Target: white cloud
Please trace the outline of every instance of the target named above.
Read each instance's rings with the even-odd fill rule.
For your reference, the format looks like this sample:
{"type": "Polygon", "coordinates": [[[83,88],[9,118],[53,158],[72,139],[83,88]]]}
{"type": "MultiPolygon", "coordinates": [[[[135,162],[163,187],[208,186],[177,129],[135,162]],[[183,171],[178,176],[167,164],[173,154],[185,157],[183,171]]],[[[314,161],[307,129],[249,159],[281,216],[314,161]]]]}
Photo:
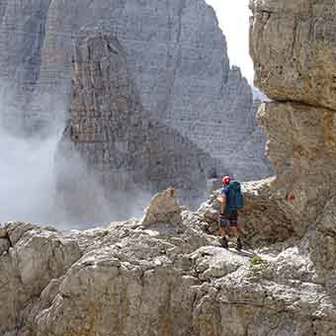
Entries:
{"type": "Polygon", "coordinates": [[[243,74],[252,85],[253,81],[253,74],[254,74],[252,61],[249,55],[249,16],[250,14],[248,6],[249,0],[206,0],[207,3],[215,9],[219,22],[219,24],[227,39],[228,48],[228,52],[231,64],[239,66],[242,70],[243,74]]]}

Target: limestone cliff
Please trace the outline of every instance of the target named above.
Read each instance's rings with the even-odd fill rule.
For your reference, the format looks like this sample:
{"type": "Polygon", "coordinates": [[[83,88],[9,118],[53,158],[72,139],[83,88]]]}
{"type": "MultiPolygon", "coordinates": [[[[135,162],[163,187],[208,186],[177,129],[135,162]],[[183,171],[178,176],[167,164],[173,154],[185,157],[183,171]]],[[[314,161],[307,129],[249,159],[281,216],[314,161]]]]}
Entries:
{"type": "MultiPolygon", "coordinates": [[[[97,179],[106,201],[115,209],[113,218],[127,218],[128,208],[146,193],[152,194],[171,185],[177,188],[179,196],[188,204],[193,204],[206,197],[206,182],[210,172],[216,167],[216,162],[210,155],[199,148],[187,138],[180,135],[177,131],[145,113],[139,97],[137,89],[128,66],[128,56],[116,37],[107,33],[100,33],[91,29],[82,32],[82,36],[77,40],[73,62],[74,70],[73,91],[68,124],[59,150],[57,164],[62,164],[62,157],[71,157],[77,152],[90,171],[97,179]]],[[[74,177],[71,172],[71,177],[59,175],[60,191],[69,207],[74,212],[75,188],[69,188],[69,184],[80,186],[77,197],[78,202],[85,211],[81,211],[84,220],[95,208],[99,208],[100,200],[93,204],[93,199],[81,197],[83,193],[87,195],[91,187],[80,175],[74,177]],[[70,201],[67,194],[71,194],[71,203],[70,201]]]]}
{"type": "Polygon", "coordinates": [[[335,33],[335,15],[336,3],[331,0],[316,1],[312,0],[282,1],[263,1],[251,1],[251,5],[254,15],[251,32],[251,53],[254,60],[256,73],[255,83],[261,89],[272,99],[284,101],[295,101],[309,105],[318,106],[335,109],[336,105],[335,80],[335,48],[336,44],[335,33]]]}
{"type": "Polygon", "coordinates": [[[253,99],[250,87],[237,68],[230,69],[229,60],[227,55],[225,38],[219,28],[215,13],[203,0],[141,1],[72,1],[71,5],[65,1],[54,0],[50,6],[42,55],[42,81],[46,84],[53,83],[56,87],[72,76],[69,70],[72,53],[72,38],[76,38],[79,29],[85,25],[95,24],[99,19],[101,32],[110,31],[116,36],[128,55],[128,65],[136,84],[145,113],[176,129],[212,156],[222,158],[235,152],[238,145],[253,131],[255,111],[252,107],[253,99]],[[49,75],[48,69],[57,69],[58,75],[53,72],[49,75]]]}
{"type": "Polygon", "coordinates": [[[286,193],[292,195],[293,209],[305,218],[304,223],[310,224],[322,210],[328,199],[333,196],[335,189],[333,185],[336,159],[335,154],[335,132],[334,125],[336,106],[331,88],[333,84],[330,58],[336,51],[331,32],[334,26],[335,5],[329,1],[322,1],[318,3],[309,0],[292,2],[288,1],[281,4],[274,1],[256,1],[251,1],[251,7],[254,13],[251,30],[251,50],[256,66],[256,82],[274,102],[266,103],[259,113],[259,119],[268,136],[267,152],[277,174],[276,184],[286,193]]]}
{"type": "Polygon", "coordinates": [[[265,104],[259,111],[259,119],[265,130],[268,138],[267,151],[276,171],[277,177],[272,186],[276,194],[285,201],[283,206],[297,222],[296,229],[297,235],[303,238],[318,271],[319,279],[333,298],[335,294],[334,286],[335,276],[333,257],[336,244],[334,219],[336,151],[335,126],[336,110],[334,84],[334,73],[336,49],[334,32],[336,8],[334,2],[326,0],[317,2],[308,0],[279,2],[270,0],[256,0],[250,2],[254,17],[251,21],[251,50],[256,66],[256,83],[274,101],[265,104]]]}
{"type": "MultiPolygon", "coordinates": [[[[36,88],[39,77],[41,61],[41,51],[45,35],[45,28],[48,11],[51,0],[43,0],[25,1],[15,0],[11,1],[5,0],[0,2],[0,84],[2,108],[1,117],[1,121],[4,125],[4,127],[15,134],[24,130],[28,132],[37,132],[51,121],[45,110],[45,104],[38,98],[35,105],[32,101],[33,93],[36,88]]],[[[48,110],[52,107],[49,105],[48,110]]]]}
{"type": "Polygon", "coordinates": [[[4,1],[0,6],[0,46],[0,62],[6,86],[5,96],[15,88],[14,99],[10,99],[10,106],[14,100],[16,107],[5,112],[6,125],[10,127],[14,125],[36,131],[49,124],[61,113],[67,110],[72,76],[71,65],[74,42],[83,26],[100,24],[102,32],[112,32],[118,39],[128,56],[128,67],[136,85],[144,113],[175,129],[213,157],[221,160],[224,167],[230,165],[233,159],[240,161],[234,167],[238,178],[266,176],[270,170],[260,158],[263,154],[263,145],[258,143],[251,148],[255,155],[247,176],[245,167],[246,163],[241,156],[235,157],[237,146],[247,142],[255,130],[253,100],[251,89],[237,67],[230,68],[225,39],[219,28],[214,11],[202,0],[174,0],[166,2],[155,0],[79,0],[68,1],[54,0],[36,0],[25,3],[16,0],[10,2],[4,1]],[[22,108],[25,112],[22,119],[22,108]]]}

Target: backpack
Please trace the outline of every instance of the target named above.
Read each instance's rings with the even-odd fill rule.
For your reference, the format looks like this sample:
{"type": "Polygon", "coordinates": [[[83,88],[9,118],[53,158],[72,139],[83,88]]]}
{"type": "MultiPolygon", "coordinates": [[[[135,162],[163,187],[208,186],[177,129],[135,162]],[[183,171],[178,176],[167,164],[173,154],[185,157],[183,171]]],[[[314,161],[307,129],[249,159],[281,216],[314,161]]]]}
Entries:
{"type": "Polygon", "coordinates": [[[230,214],[244,207],[244,199],[243,195],[241,191],[241,186],[239,182],[237,181],[233,181],[226,187],[227,189],[226,195],[227,197],[226,212],[230,213],[230,214]]]}

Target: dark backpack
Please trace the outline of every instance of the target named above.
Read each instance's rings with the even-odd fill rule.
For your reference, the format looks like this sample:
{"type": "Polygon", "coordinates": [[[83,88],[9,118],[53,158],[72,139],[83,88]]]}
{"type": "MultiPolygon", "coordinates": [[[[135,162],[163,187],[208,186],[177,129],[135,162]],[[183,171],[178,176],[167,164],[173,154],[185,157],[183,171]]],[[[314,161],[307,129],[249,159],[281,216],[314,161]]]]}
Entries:
{"type": "Polygon", "coordinates": [[[231,213],[243,208],[244,206],[244,199],[243,195],[241,191],[241,186],[239,182],[237,181],[233,181],[226,187],[227,189],[227,194],[226,192],[227,199],[226,212],[231,213]]]}

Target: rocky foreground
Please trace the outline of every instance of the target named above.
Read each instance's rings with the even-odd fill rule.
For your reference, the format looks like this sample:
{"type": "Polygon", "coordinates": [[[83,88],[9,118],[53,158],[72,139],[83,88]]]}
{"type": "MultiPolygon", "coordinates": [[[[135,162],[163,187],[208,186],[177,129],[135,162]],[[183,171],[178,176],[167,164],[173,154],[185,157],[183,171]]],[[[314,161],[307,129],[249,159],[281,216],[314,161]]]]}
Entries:
{"type": "MultiPolygon", "coordinates": [[[[204,227],[209,227],[215,208],[210,200],[198,212],[192,213],[177,205],[174,189],[169,189],[154,197],[142,220],[133,219],[122,223],[114,223],[107,227],[83,231],[62,233],[55,230],[22,223],[8,223],[0,230],[0,302],[0,334],[6,336],[51,336],[174,335],[219,335],[223,336],[266,335],[336,335],[335,297],[332,288],[325,285],[323,275],[310,255],[307,240],[298,242],[293,239],[254,251],[250,248],[239,253],[233,248],[226,250],[221,248],[215,236],[204,232],[204,227]]],[[[246,185],[247,208],[256,206],[253,199],[265,186],[246,185]]],[[[274,202],[264,202],[263,206],[270,209],[274,202]]],[[[251,217],[247,225],[252,225],[255,219],[251,217]]],[[[275,220],[273,229],[280,224],[275,220]]],[[[250,244],[256,241],[249,237],[250,244]]],[[[325,222],[331,217],[326,214],[325,222]]]]}
{"type": "Polygon", "coordinates": [[[246,206],[241,215],[248,249],[239,253],[233,249],[226,250],[220,247],[216,235],[216,202],[211,198],[196,212],[191,212],[177,205],[175,192],[172,188],[155,196],[142,219],[110,224],[107,228],[64,233],[23,223],[9,223],[0,229],[0,334],[6,336],[157,336],[336,336],[336,225],[336,205],[335,184],[336,150],[335,127],[336,103],[334,70],[336,51],[334,34],[336,7],[334,1],[297,0],[292,1],[255,0],[250,2],[253,15],[251,22],[251,51],[256,65],[256,83],[273,101],[266,104],[259,110],[259,119],[266,131],[269,140],[267,150],[277,175],[275,179],[245,184],[246,206]]]}

